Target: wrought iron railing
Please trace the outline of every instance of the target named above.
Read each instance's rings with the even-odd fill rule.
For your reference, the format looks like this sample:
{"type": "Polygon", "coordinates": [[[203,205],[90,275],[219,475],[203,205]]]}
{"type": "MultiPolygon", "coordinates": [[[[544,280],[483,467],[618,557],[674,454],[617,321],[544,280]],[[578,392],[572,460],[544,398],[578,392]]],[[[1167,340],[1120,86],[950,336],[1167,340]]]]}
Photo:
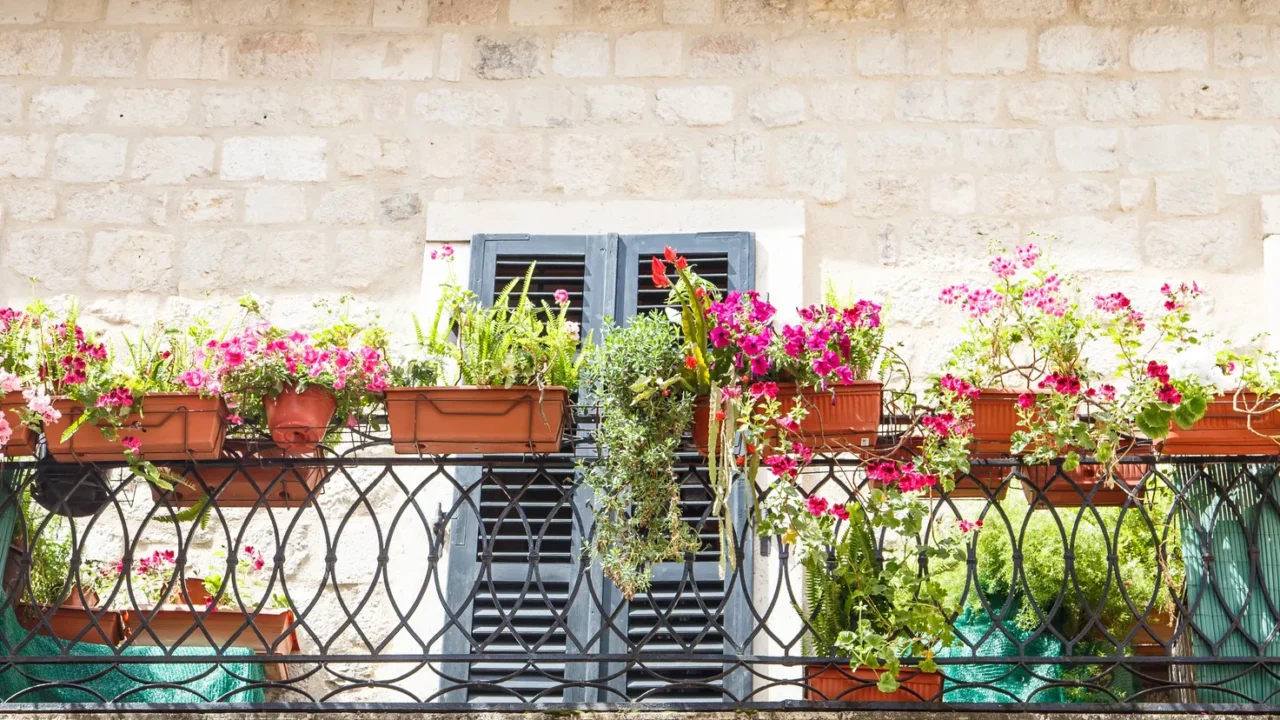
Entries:
{"type": "MultiPolygon", "coordinates": [[[[905,671],[898,695],[880,695],[873,677],[812,650],[804,573],[791,546],[754,533],[755,515],[743,481],[732,499],[736,566],[722,574],[706,474],[696,453],[682,454],[683,512],[703,539],[703,550],[655,568],[652,587],[626,601],[584,550],[592,536],[592,496],[577,480],[576,464],[592,457],[589,439],[552,456],[395,456],[380,431],[344,428],[317,457],[279,458],[250,441],[220,461],[168,466],[215,498],[204,519],[179,519],[200,493],[155,491],[120,466],[6,461],[0,531],[13,524],[0,616],[0,706],[15,709],[69,703],[127,708],[133,705],[352,707],[509,708],[608,706],[741,709],[831,703],[872,707],[900,700],[992,709],[998,703],[1055,710],[1232,706],[1233,711],[1280,709],[1280,508],[1276,458],[1126,458],[1117,483],[1094,483],[1089,471],[1023,467],[1013,458],[980,459],[954,493],[934,493],[927,533],[952,532],[966,520],[967,562],[921,562],[921,572],[948,588],[954,642],[934,649],[936,675],[905,671]],[[115,558],[136,571],[113,576],[115,558]]],[[[858,458],[843,456],[817,461],[801,479],[806,492],[841,501],[862,498],[870,488],[858,458]]]]}

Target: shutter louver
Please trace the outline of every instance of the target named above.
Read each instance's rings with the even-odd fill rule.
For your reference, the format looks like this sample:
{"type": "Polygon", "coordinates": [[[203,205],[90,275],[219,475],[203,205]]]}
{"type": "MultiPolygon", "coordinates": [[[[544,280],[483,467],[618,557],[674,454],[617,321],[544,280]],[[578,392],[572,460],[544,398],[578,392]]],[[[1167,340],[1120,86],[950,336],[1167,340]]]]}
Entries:
{"type": "MultiPolygon", "coordinates": [[[[452,633],[451,653],[536,653],[539,659],[447,664],[445,673],[468,681],[467,690],[448,700],[471,702],[572,702],[580,700],[581,692],[563,687],[587,672],[583,664],[566,664],[563,655],[590,653],[589,599],[580,579],[582,571],[580,528],[575,527],[576,477],[571,460],[540,461],[528,457],[527,462],[458,469],[458,477],[471,499],[459,499],[460,513],[450,560],[449,605],[465,615],[465,633],[452,633]]],[[[521,283],[530,264],[536,262],[529,290],[530,301],[555,307],[554,291],[564,289],[570,294],[569,318],[581,324],[584,333],[598,331],[612,303],[606,236],[479,236],[472,242],[471,287],[482,303],[490,303],[511,282],[521,283]]]]}

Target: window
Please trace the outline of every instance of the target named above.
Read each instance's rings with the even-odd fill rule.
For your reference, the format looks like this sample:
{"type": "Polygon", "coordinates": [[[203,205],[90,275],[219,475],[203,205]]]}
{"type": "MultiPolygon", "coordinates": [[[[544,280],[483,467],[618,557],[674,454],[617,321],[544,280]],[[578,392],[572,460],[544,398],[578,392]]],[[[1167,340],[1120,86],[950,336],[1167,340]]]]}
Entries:
{"type": "MultiPolygon", "coordinates": [[[[447,606],[459,614],[446,636],[446,654],[536,653],[537,662],[447,663],[443,669],[448,684],[469,683],[468,689],[441,699],[453,702],[615,702],[637,700],[697,702],[723,699],[719,686],[739,699],[749,691],[747,671],[718,663],[646,662],[643,656],[654,653],[730,654],[749,645],[751,558],[721,580],[718,565],[718,528],[712,518],[707,472],[696,452],[682,462],[686,518],[697,526],[705,547],[691,562],[663,564],[655,568],[653,588],[626,603],[582,550],[591,530],[590,490],[577,484],[571,459],[536,459],[458,470],[460,511],[452,523],[447,606]],[[628,655],[638,658],[635,666],[564,662],[564,655],[628,655]],[[695,687],[669,688],[680,682],[706,683],[695,687]],[[591,683],[564,689],[565,682],[591,683]]],[[[700,273],[724,289],[749,289],[754,279],[754,237],[747,232],[668,235],[529,236],[479,235],[472,240],[471,286],[486,303],[511,280],[522,277],[530,262],[537,261],[531,292],[535,300],[549,299],[556,288],[568,289],[583,329],[598,338],[606,316],[619,321],[661,306],[667,293],[652,286],[649,261],[669,244],[688,257],[700,273]]],[[[745,525],[745,492],[740,486],[733,507],[745,525]]],[[[751,538],[739,538],[749,548],[751,538]]]]}

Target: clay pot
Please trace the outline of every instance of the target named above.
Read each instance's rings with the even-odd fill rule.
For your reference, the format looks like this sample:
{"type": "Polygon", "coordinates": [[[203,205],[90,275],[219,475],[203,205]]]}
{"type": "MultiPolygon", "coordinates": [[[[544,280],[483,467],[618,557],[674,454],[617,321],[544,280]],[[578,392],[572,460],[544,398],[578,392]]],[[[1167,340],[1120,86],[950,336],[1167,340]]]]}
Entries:
{"type": "Polygon", "coordinates": [[[548,387],[541,389],[531,386],[495,387],[453,386],[449,387],[395,388],[386,390],[386,404],[392,442],[396,453],[440,455],[466,453],[550,453],[559,451],[568,418],[569,392],[565,387],[548,387]]]}
{"type": "Polygon", "coordinates": [[[17,411],[27,406],[21,392],[11,392],[4,394],[0,394],[0,413],[10,426],[12,433],[9,441],[4,448],[0,450],[0,454],[7,457],[23,457],[34,456],[38,437],[38,433],[23,425],[17,411]]]}
{"type": "Polygon", "coordinates": [[[209,596],[200,579],[188,578],[185,585],[187,598],[179,596],[170,598],[176,602],[151,608],[124,612],[124,619],[128,643],[133,646],[248,648],[259,654],[297,654],[299,647],[293,611],[261,609],[247,613],[235,608],[222,607],[206,609],[205,604],[209,596]]]}
{"type": "MultiPolygon", "coordinates": [[[[1174,424],[1162,444],[1161,453],[1171,455],[1275,455],[1280,453],[1280,410],[1253,416],[1235,410],[1236,394],[1219,394],[1210,401],[1205,416],[1195,423],[1191,429],[1185,430],[1174,424]]],[[[1252,393],[1239,393],[1241,407],[1251,407],[1257,403],[1257,396],[1252,393]]]]}
{"type": "Polygon", "coordinates": [[[309,386],[301,394],[293,389],[286,389],[276,396],[263,399],[267,424],[273,439],[286,455],[297,456],[313,454],[324,439],[337,408],[336,400],[331,393],[317,386],[309,386]]]}
{"type": "Polygon", "coordinates": [[[54,637],[68,642],[87,643],[115,646],[123,640],[125,631],[122,612],[99,609],[99,600],[95,593],[85,590],[83,601],[80,593],[73,589],[71,595],[57,608],[19,603],[14,609],[20,624],[26,629],[40,635],[54,637]]]}
{"type": "Polygon", "coordinates": [[[1021,391],[995,389],[982,389],[978,398],[971,402],[973,429],[970,450],[977,453],[1008,453],[1011,448],[1011,435],[1019,429],[1018,409],[1016,401],[1021,391]]]}
{"type": "Polygon", "coordinates": [[[941,702],[943,679],[939,673],[924,673],[913,667],[903,667],[898,675],[899,688],[893,692],[883,693],[877,687],[879,672],[861,666],[852,669],[847,666],[833,665],[810,665],[805,667],[805,699],[812,701],[829,701],[866,703],[885,702],[941,702]]]}
{"type": "Polygon", "coordinates": [[[1024,494],[1030,506],[1079,507],[1087,503],[1095,507],[1121,507],[1132,498],[1141,498],[1146,487],[1142,481],[1151,467],[1145,464],[1123,463],[1116,467],[1109,484],[1100,465],[1081,465],[1071,472],[1062,471],[1060,467],[1055,465],[1024,466],[1021,470],[1026,479],[1022,484],[1024,494]]]}
{"type": "Polygon", "coordinates": [[[324,464],[310,464],[302,457],[289,462],[277,462],[290,457],[278,446],[240,439],[227,439],[223,449],[222,461],[235,461],[235,464],[187,464],[169,468],[184,476],[191,487],[176,484],[170,492],[151,485],[152,497],[158,502],[166,502],[177,508],[191,507],[201,500],[205,490],[216,495],[216,505],[220,508],[239,508],[262,507],[288,509],[304,507],[314,496],[314,491],[326,477],[324,464]]]}
{"type": "MultiPolygon", "coordinates": [[[[216,459],[220,454],[225,432],[227,410],[222,398],[183,393],[152,393],[141,399],[141,412],[130,414],[117,432],[118,437],[136,437],[141,443],[140,453],[145,459],[157,461],[190,459],[199,460],[216,459]]],[[[45,428],[49,454],[62,462],[123,462],[123,450],[120,440],[107,440],[99,426],[82,425],[73,436],[63,441],[63,434],[85,411],[81,404],[65,398],[57,398],[53,404],[62,414],[61,419],[45,428]]]]}
{"type": "MultiPolygon", "coordinates": [[[[870,381],[856,381],[849,385],[837,385],[826,391],[800,389],[793,383],[778,383],[778,394],[781,413],[785,415],[800,401],[809,412],[800,425],[797,435],[799,441],[814,450],[832,452],[855,452],[876,448],[881,416],[881,400],[882,384],[870,381]]],[[[698,398],[694,408],[693,436],[697,450],[705,456],[709,450],[708,434],[710,423],[709,398],[698,398]]]]}
{"type": "Polygon", "coordinates": [[[1144,657],[1162,657],[1171,655],[1174,645],[1173,639],[1176,629],[1176,622],[1174,616],[1168,612],[1160,610],[1152,610],[1146,619],[1144,628],[1141,624],[1134,623],[1138,628],[1131,641],[1131,645],[1136,655],[1144,657]]]}

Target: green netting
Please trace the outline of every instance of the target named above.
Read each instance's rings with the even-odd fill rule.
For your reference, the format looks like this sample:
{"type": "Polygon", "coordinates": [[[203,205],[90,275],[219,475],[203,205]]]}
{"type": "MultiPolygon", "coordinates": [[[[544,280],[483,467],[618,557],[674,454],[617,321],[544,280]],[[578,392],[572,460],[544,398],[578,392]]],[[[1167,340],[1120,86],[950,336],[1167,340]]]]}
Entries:
{"type": "MultiPolygon", "coordinates": [[[[154,647],[128,647],[119,652],[126,657],[165,657],[165,662],[112,665],[110,659],[117,651],[109,646],[84,642],[71,644],[45,636],[28,637],[29,631],[20,625],[11,604],[6,604],[0,615],[0,652],[10,654],[10,648],[22,646],[12,653],[20,657],[47,657],[65,655],[79,657],[102,656],[104,663],[10,664],[0,671],[0,699],[16,702],[41,703],[80,703],[105,701],[156,703],[235,702],[262,702],[266,696],[261,684],[265,679],[265,666],[260,663],[173,662],[172,658],[191,657],[208,658],[214,650],[206,647],[178,648],[168,651],[154,647]]],[[[12,538],[18,512],[17,503],[9,501],[18,482],[13,468],[2,468],[0,472],[0,538],[12,538]]],[[[252,650],[245,648],[228,648],[226,655],[253,656],[252,650]]],[[[8,542],[0,542],[0,567],[4,566],[8,553],[8,542]]]]}
{"type": "MultiPolygon", "coordinates": [[[[1046,687],[1061,678],[1061,666],[1053,664],[1021,666],[1014,664],[959,664],[944,666],[947,679],[944,700],[948,702],[969,703],[1003,703],[1020,702],[1059,703],[1065,701],[1060,687],[1046,687]]],[[[1025,655],[1049,658],[1060,657],[1062,645],[1056,638],[1042,634],[1033,638],[1033,632],[1021,630],[1008,621],[997,623],[986,611],[969,607],[954,622],[957,636],[966,642],[941,650],[937,657],[951,658],[970,657],[994,658],[1018,656],[1020,643],[1026,643],[1025,655]]]]}
{"type": "MultiPolygon", "coordinates": [[[[1280,657],[1280,621],[1274,612],[1280,601],[1280,499],[1276,494],[1277,468],[1273,466],[1219,465],[1202,468],[1180,467],[1178,474],[1185,500],[1180,506],[1182,539],[1186,570],[1188,602],[1194,606],[1194,626],[1200,631],[1192,634],[1192,647],[1195,657],[1246,656],[1280,657]],[[1206,577],[1205,552],[1213,553],[1213,582],[1206,577]],[[1257,548],[1256,560],[1250,558],[1250,548],[1257,548]]],[[[1238,665],[1195,666],[1196,683],[1218,685],[1222,690],[1199,689],[1198,700],[1204,703],[1274,702],[1280,695],[1280,662],[1262,667],[1238,665]]]]}

